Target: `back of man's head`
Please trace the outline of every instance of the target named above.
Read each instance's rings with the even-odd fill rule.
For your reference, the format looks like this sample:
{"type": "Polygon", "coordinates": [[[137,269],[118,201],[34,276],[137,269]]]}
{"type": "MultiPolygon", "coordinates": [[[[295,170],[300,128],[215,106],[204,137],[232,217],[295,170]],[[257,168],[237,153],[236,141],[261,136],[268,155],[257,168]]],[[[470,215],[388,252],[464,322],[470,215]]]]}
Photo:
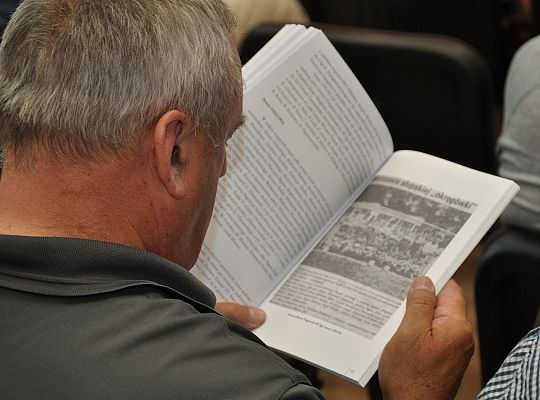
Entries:
{"type": "Polygon", "coordinates": [[[242,89],[240,67],[229,35],[235,24],[234,17],[220,0],[24,0],[14,14],[4,34],[0,50],[0,125],[2,146],[17,164],[26,164],[43,151],[52,156],[77,162],[106,159],[110,155],[117,155],[136,147],[145,131],[167,110],[178,109],[189,115],[195,128],[204,131],[215,141],[234,101],[240,98],[242,89]]]}

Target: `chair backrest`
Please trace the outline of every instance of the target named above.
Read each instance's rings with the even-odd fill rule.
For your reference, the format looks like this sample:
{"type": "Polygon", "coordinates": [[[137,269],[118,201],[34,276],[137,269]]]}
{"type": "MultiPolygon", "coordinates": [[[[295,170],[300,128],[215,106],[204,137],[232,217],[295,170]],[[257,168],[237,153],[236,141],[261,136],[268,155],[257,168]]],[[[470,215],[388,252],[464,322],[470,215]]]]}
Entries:
{"type": "Polygon", "coordinates": [[[501,10],[501,2],[490,0],[460,0],[444,1],[422,0],[301,0],[311,14],[312,20],[325,23],[352,25],[359,27],[414,32],[426,32],[451,36],[461,39],[472,46],[483,56],[495,77],[502,80],[503,74],[501,63],[500,34],[499,25],[501,10]]]}
{"type": "Polygon", "coordinates": [[[14,12],[21,0],[3,0],[1,1],[0,2],[0,34],[2,33],[4,29],[7,24],[12,13],[14,12]]]}
{"type": "Polygon", "coordinates": [[[484,384],[493,376],[511,350],[527,332],[533,328],[540,304],[540,234],[514,228],[504,228],[493,234],[486,244],[486,249],[480,260],[476,278],[476,303],[482,374],[482,379],[484,384]]]}
{"type": "Polygon", "coordinates": [[[540,34],[540,0],[533,0],[531,1],[532,17],[532,28],[531,32],[532,36],[540,34]]]}
{"type": "MultiPolygon", "coordinates": [[[[355,74],[375,103],[387,124],[394,140],[395,149],[409,149],[423,151],[473,168],[489,172],[494,172],[494,137],[492,129],[493,93],[489,70],[484,62],[472,48],[455,39],[427,34],[410,34],[358,28],[327,25],[318,25],[326,34],[355,74]]],[[[241,51],[241,58],[245,62],[279,30],[279,26],[260,26],[248,34],[241,51]]]]}

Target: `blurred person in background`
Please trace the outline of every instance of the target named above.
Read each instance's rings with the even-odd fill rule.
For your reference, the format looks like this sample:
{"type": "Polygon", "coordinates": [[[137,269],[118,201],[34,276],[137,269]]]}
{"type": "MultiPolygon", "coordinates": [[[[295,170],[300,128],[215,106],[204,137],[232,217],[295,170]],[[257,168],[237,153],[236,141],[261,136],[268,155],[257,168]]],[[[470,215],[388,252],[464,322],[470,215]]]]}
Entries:
{"type": "MultiPolygon", "coordinates": [[[[499,162],[499,175],[513,180],[520,185],[520,190],[502,215],[501,222],[505,225],[528,230],[540,235],[540,36],[536,36],[520,47],[513,58],[506,78],[503,107],[503,123],[502,132],[497,144],[497,154],[499,162]]],[[[479,396],[477,400],[528,399],[540,399],[540,327],[531,331],[516,345],[493,378],[488,383],[479,396]]]]}
{"type": "Polygon", "coordinates": [[[524,44],[516,53],[510,66],[506,81],[503,108],[503,124],[502,131],[497,144],[497,154],[499,162],[499,175],[513,180],[520,185],[520,190],[501,217],[502,223],[534,231],[540,234],[540,66],[540,35],[524,44]]]}
{"type": "Polygon", "coordinates": [[[238,48],[240,48],[247,34],[254,28],[259,25],[274,23],[295,23],[307,25],[310,22],[308,14],[298,0],[225,0],[233,12],[237,17],[239,25],[236,36],[236,43],[238,48]]]}

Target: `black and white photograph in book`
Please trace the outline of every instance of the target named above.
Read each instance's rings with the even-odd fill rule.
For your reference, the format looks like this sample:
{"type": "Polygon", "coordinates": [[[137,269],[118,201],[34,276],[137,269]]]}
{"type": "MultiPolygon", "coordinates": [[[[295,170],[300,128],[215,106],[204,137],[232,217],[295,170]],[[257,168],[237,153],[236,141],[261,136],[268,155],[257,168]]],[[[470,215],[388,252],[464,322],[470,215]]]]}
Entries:
{"type": "Polygon", "coordinates": [[[453,197],[429,187],[409,181],[388,176],[378,176],[303,262],[272,299],[272,303],[305,313],[371,338],[391,315],[406,296],[408,288],[415,277],[426,273],[471,215],[477,205],[469,201],[453,197]],[[365,317],[350,309],[352,304],[375,305],[379,314],[365,317]],[[297,300],[293,300],[300,292],[305,293],[297,300]],[[306,293],[309,286],[317,288],[306,293]]]}

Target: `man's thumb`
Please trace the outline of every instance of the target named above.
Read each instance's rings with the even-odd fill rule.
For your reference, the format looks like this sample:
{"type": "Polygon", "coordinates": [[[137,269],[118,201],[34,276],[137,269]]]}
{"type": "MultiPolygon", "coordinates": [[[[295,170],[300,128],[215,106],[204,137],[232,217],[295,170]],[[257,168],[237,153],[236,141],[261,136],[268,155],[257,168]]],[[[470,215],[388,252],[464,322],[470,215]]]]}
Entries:
{"type": "Polygon", "coordinates": [[[408,325],[408,327],[418,329],[423,327],[430,328],[432,324],[436,302],[435,288],[431,280],[427,276],[422,276],[415,279],[410,287],[407,299],[406,310],[402,325],[408,325]]]}

